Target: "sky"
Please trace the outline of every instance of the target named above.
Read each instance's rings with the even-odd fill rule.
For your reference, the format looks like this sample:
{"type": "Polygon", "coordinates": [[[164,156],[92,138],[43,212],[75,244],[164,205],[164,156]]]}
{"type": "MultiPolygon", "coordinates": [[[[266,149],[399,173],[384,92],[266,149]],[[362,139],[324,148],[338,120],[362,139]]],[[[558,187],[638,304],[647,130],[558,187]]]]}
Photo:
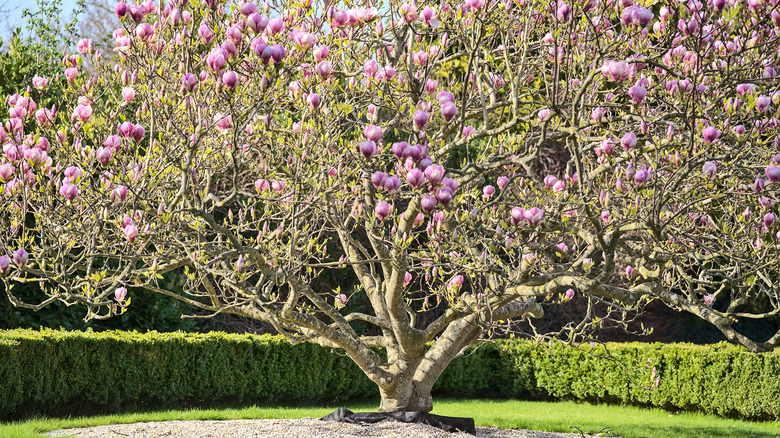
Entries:
{"type": "MultiPolygon", "coordinates": [[[[22,18],[22,11],[28,8],[31,12],[39,10],[38,1],[34,0],[0,0],[0,7],[5,7],[2,9],[11,9],[9,14],[4,14],[0,13],[0,38],[7,38],[10,34],[10,30],[14,27],[22,27],[26,23],[22,18]]],[[[76,0],[62,0],[61,3],[62,16],[63,20],[69,19],[76,4],[76,0]]]]}

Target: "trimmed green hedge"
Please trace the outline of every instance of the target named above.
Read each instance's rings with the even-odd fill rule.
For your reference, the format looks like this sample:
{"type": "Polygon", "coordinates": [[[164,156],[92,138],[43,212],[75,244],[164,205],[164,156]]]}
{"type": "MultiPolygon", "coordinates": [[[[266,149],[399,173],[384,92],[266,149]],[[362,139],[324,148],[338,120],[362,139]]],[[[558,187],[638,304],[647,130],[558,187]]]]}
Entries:
{"type": "Polygon", "coordinates": [[[281,337],[234,335],[219,333],[208,334],[113,332],[89,333],[46,330],[13,330],[0,333],[0,418],[17,418],[34,414],[88,413],[149,405],[183,404],[192,405],[222,401],[241,403],[312,401],[333,401],[373,395],[377,392],[376,388],[349,359],[312,344],[291,345],[281,337]]]}
{"type": "MultiPolygon", "coordinates": [[[[378,396],[378,390],[348,358],[316,345],[304,344],[293,346],[280,337],[250,335],[116,332],[90,333],[43,330],[0,330],[0,419],[13,419],[38,414],[90,414],[140,406],[194,406],[219,402],[244,403],[330,402],[378,396]]],[[[582,350],[555,345],[547,349],[527,341],[500,341],[473,349],[450,365],[434,387],[435,395],[482,397],[558,398],[606,402],[617,402],[689,410],[699,410],[720,415],[760,419],[780,419],[780,353],[754,354],[724,343],[708,346],[681,344],[610,344],[582,350]],[[661,377],[657,388],[650,374],[654,366],[661,377]]]]}

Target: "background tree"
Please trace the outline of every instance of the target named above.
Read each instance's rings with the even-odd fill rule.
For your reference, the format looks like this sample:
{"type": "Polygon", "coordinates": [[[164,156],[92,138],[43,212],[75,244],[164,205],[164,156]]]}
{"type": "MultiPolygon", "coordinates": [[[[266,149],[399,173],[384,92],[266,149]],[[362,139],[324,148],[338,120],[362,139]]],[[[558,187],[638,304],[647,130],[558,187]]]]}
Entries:
{"type": "MultiPolygon", "coordinates": [[[[79,53],[62,58],[68,104],[55,110],[35,104],[46,94],[45,78],[33,78],[34,90],[8,99],[10,117],[4,122],[0,235],[0,268],[13,303],[37,309],[56,301],[85,305],[90,317],[100,319],[123,313],[130,304],[127,287],[144,288],[214,313],[231,313],[267,322],[294,342],[308,341],[343,349],[381,390],[381,410],[431,410],[431,386],[453,358],[484,335],[511,328],[511,319],[541,316],[545,307],[566,305],[576,295],[588,298],[586,313],[554,335],[575,343],[609,319],[621,324],[625,314],[654,299],[695,314],[752,351],[772,350],[780,339],[780,330],[768,339],[752,339],[735,329],[737,320],[769,318],[778,314],[776,197],[780,178],[776,110],[779,11],[769,3],[658,3],[651,9],[627,1],[547,4],[535,1],[425,5],[386,3],[372,7],[305,3],[230,4],[208,1],[115,5],[123,26],[113,33],[121,62],[113,64],[87,39],[78,42],[79,53]],[[317,280],[328,272],[353,271],[361,284],[353,290],[325,289],[317,280]],[[536,163],[550,150],[569,159],[557,175],[536,175],[536,163]],[[42,282],[46,296],[27,304],[12,292],[18,282],[42,282]],[[171,290],[159,279],[180,269],[188,281],[182,290],[171,290]],[[371,310],[359,312],[349,304],[364,296],[371,310]],[[366,337],[357,332],[358,323],[375,327],[366,337]],[[84,56],[97,72],[84,75],[84,56]],[[437,307],[439,317],[423,317],[437,307]]],[[[546,337],[530,322],[527,335],[546,337]]]]}

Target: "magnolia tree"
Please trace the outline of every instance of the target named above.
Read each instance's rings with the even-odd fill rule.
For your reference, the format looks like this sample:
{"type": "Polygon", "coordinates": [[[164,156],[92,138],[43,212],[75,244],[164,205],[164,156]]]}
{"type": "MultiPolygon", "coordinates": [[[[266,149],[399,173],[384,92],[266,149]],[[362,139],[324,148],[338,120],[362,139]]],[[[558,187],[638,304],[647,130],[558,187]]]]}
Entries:
{"type": "Polygon", "coordinates": [[[64,108],[38,108],[51,78],[36,77],[22,94],[10,96],[1,132],[0,270],[13,304],[37,309],[55,301],[86,305],[89,319],[123,313],[130,303],[126,287],[147,288],[214,313],[231,313],[267,322],[288,338],[342,349],[381,390],[381,411],[432,409],[431,386],[455,356],[496,327],[518,318],[541,317],[544,306],[565,305],[576,295],[588,298],[587,312],[565,335],[570,340],[603,322],[599,306],[619,316],[653,299],[697,315],[752,351],[772,350],[780,338],[752,339],[734,329],[740,319],[772,317],[780,312],[777,198],[780,187],[777,72],[780,14],[775,5],[761,0],[719,0],[633,5],[631,0],[554,2],[533,0],[424,4],[394,2],[364,6],[309,1],[265,4],[178,0],[172,3],[116,4],[115,56],[102,55],[88,39],[77,42],[78,53],[64,54],[61,71],[68,83],[64,108]],[[536,164],[555,144],[568,159],[560,174],[538,174],[536,164]],[[48,296],[25,304],[12,294],[14,282],[41,282],[48,296]],[[354,272],[360,287],[347,291],[322,287],[326,273],[354,272]],[[188,278],[184,292],[166,288],[159,279],[175,270],[188,278]],[[360,300],[370,311],[351,311],[360,300]],[[94,67],[94,75],[84,73],[83,61],[94,67]]]}

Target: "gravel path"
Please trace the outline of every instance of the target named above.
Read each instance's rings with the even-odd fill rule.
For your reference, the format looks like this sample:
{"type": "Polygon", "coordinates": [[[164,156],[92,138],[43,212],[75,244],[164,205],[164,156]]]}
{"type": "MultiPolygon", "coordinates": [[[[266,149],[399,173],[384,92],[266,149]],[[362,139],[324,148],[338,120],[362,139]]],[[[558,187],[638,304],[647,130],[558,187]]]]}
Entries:
{"type": "MultiPolygon", "coordinates": [[[[240,420],[218,421],[177,421],[138,423],[58,430],[46,434],[52,436],[67,436],[91,438],[252,438],[345,438],[368,437],[395,438],[466,438],[472,436],[464,433],[449,433],[428,425],[391,422],[384,422],[373,424],[352,424],[333,422],[326,422],[311,418],[295,420],[240,420]]],[[[487,438],[567,438],[584,437],[579,434],[554,433],[524,430],[512,430],[481,427],[477,427],[477,436],[487,438]]]]}

